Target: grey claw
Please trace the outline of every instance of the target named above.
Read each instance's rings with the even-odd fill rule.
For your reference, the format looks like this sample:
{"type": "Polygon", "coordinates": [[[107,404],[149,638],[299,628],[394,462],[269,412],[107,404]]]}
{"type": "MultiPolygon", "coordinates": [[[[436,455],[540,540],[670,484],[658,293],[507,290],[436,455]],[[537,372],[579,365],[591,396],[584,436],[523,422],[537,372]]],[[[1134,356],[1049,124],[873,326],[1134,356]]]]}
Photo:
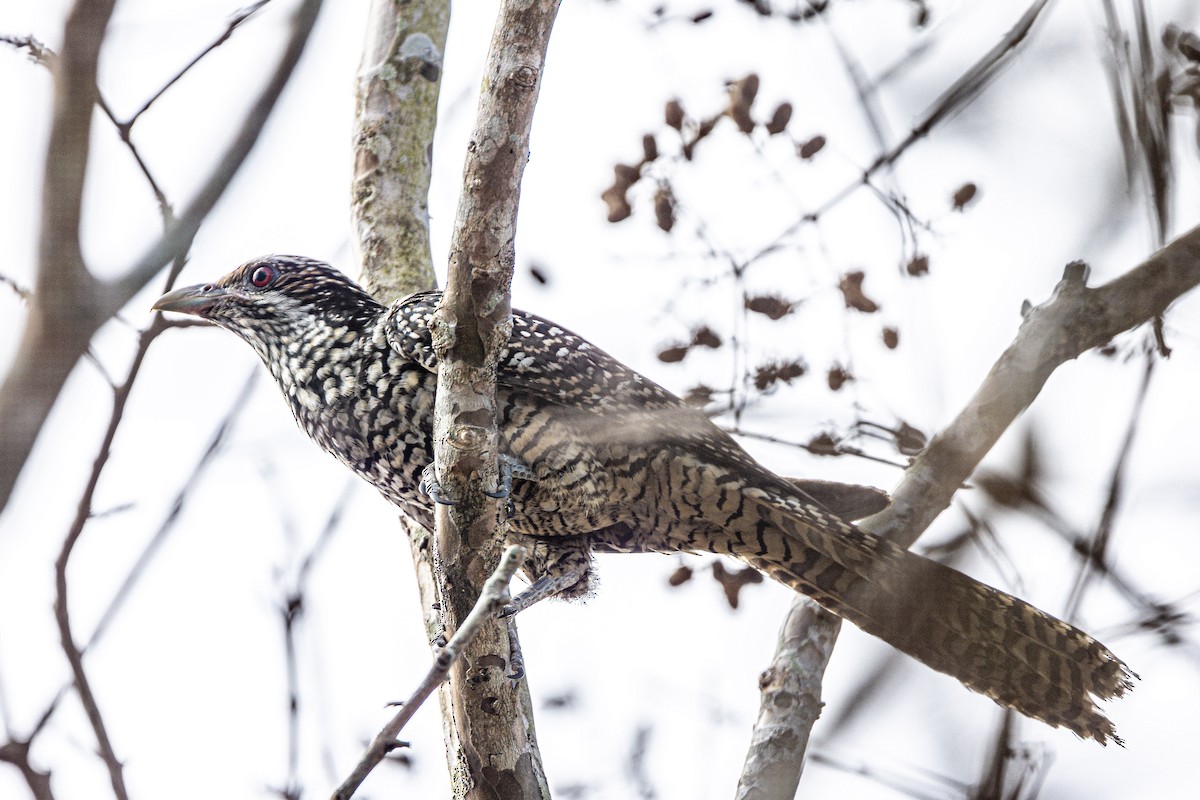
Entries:
{"type": "Polygon", "coordinates": [[[437,479],[435,465],[429,464],[422,472],[422,476],[418,485],[418,490],[429,497],[436,503],[444,505],[454,505],[454,502],[443,494],[439,483],[437,479]]]}

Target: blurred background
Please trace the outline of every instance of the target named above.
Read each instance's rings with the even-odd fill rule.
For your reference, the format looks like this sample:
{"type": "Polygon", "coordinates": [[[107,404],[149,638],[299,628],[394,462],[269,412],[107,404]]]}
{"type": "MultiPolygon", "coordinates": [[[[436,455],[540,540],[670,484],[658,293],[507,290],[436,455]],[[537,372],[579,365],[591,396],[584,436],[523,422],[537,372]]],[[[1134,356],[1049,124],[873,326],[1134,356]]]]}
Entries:
{"type": "MultiPolygon", "coordinates": [[[[959,412],[1018,329],[1022,301],[1046,302],[1068,261],[1088,261],[1093,285],[1115,278],[1200,221],[1195,94],[1197,7],[1185,0],[973,4],[890,0],[648,2],[580,0],[563,4],[552,39],[522,194],[513,305],[560,322],[711,413],[777,473],[894,487],[909,456],[959,412]]],[[[222,331],[166,330],[145,352],[67,570],[72,626],[133,797],[326,797],[430,664],[409,553],[393,508],[303,438],[250,349],[222,331]]],[[[1165,316],[1159,337],[1146,325],[1062,367],[917,548],[1078,624],[1112,647],[1142,677],[1133,694],[1107,708],[1128,746],[1105,748],[1022,718],[1005,728],[1000,708],[847,626],[831,663],[800,795],[891,798],[1191,796],[1200,709],[1200,448],[1200,300],[1188,295],[1165,316]],[[1077,552],[1100,536],[1107,546],[1090,568],[1077,552]]],[[[543,756],[557,798],[722,798],[732,796],[758,706],[757,674],[769,663],[791,593],[772,582],[740,584],[736,565],[696,556],[601,556],[601,590],[584,604],[543,603],[519,618],[543,756]]],[[[119,277],[163,231],[152,181],[177,211],[196,194],[280,55],[296,4],[273,0],[234,26],[236,2],[123,0],[107,29],[97,84],[115,120],[137,122],[123,129],[99,112],[93,123],[80,231],[85,266],[97,277],[119,277]],[[169,87],[170,78],[229,30],[232,34],[169,87]]],[[[58,397],[0,519],[0,798],[34,796],[15,761],[50,774],[55,798],[103,797],[109,781],[72,683],[54,619],[55,560],[69,531],[164,277],[156,277],[99,330],[58,397]]],[[[303,57],[244,167],[198,231],[180,282],[203,283],[265,252],[306,254],[356,274],[349,219],[353,90],[368,9],[365,0],[346,0],[323,9],[303,57]]],[[[0,373],[13,365],[35,283],[53,82],[36,45],[60,52],[68,3],[16,1],[0,8],[0,243],[0,373]]],[[[430,205],[435,265],[442,270],[495,7],[492,3],[455,6],[444,68],[430,205]]],[[[364,796],[444,797],[449,789],[436,704],[429,704],[403,733],[412,744],[370,777],[364,796]]]]}

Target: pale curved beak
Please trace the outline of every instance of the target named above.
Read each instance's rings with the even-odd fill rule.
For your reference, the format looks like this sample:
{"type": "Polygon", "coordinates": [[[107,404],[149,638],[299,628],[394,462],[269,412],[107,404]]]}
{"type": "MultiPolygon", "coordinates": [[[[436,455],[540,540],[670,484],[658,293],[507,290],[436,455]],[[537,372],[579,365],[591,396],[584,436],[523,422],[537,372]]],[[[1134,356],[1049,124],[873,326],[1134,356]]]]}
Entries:
{"type": "Polygon", "coordinates": [[[169,311],[203,316],[218,302],[230,296],[230,292],[225,289],[212,284],[203,284],[176,289],[159,298],[152,306],[152,310],[169,311]]]}

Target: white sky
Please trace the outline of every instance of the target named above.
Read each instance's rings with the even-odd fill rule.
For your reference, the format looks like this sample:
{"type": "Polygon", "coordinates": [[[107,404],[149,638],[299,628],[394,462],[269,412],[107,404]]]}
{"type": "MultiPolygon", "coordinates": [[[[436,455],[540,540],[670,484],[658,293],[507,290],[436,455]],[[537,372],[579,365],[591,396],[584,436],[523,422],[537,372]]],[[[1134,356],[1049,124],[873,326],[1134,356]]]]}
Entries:
{"type": "MultiPolygon", "coordinates": [[[[934,431],[958,410],[1015,332],[1021,300],[1044,301],[1068,260],[1086,258],[1098,283],[1131,268],[1154,248],[1142,199],[1122,193],[1120,154],[1100,62],[1102,17],[1093,3],[1063,1],[1052,8],[1028,50],[971,106],[902,158],[895,176],[916,216],[933,224],[920,240],[933,272],[920,282],[899,276],[899,228],[877,199],[861,191],[746,279],[752,287],[806,299],[805,312],[784,323],[737,326],[740,300],[692,232],[701,220],[717,245],[748,252],[852,179],[877,151],[833,47],[835,36],[875,76],[920,41],[931,48],[879,97],[895,142],[949,83],[1011,26],[1023,9],[1015,4],[936,4],[930,34],[912,34],[907,5],[893,0],[836,4],[822,25],[760,20],[740,4],[714,2],[714,20],[647,27],[652,3],[565,2],[555,29],[523,192],[514,304],[568,325],[673,390],[729,380],[728,349],[664,366],[653,354],[701,322],[745,336],[756,356],[802,353],[816,372],[751,410],[746,427],[801,440],[856,416],[934,431]],[[600,197],[615,162],[636,160],[642,132],[661,129],[662,102],[674,95],[698,115],[721,109],[724,81],[753,70],[762,75],[759,116],[785,97],[797,107],[788,131],[798,140],[822,132],[830,143],[811,165],[786,157],[783,139],[761,142],[763,158],[725,124],[690,168],[671,172],[683,207],[677,237],[660,234],[645,206],[620,226],[607,225],[600,197]],[[838,274],[863,268],[880,318],[841,313],[838,274]],[[820,374],[833,359],[851,365],[859,379],[841,394],[829,393],[820,374]],[[962,215],[949,212],[949,195],[966,180],[980,185],[980,199],[962,215]],[[882,322],[899,326],[903,345],[893,354],[876,344],[882,322]],[[540,288],[527,275],[530,261],[544,266],[552,283],[540,288]]],[[[134,797],[264,797],[285,778],[285,702],[278,603],[350,476],[301,437],[267,381],[261,380],[229,443],[187,501],[182,521],[88,664],[134,797]]],[[[587,784],[590,799],[634,796],[626,766],[637,728],[652,725],[646,769],[661,799],[731,797],[757,707],[757,674],[768,662],[790,593],[776,585],[750,587],[733,613],[705,573],[678,591],[664,587],[674,558],[604,557],[601,593],[587,604],[543,604],[520,619],[535,700],[573,692],[572,709],[539,711],[537,732],[553,789],[587,784]]],[[[429,663],[407,551],[388,505],[357,484],[351,509],[313,575],[300,643],[303,779],[308,796],[326,796],[385,718],[384,702],[405,697],[429,663]]],[[[348,207],[352,91],[367,3],[328,3],[299,70],[254,154],[198,237],[183,282],[203,282],[262,252],[304,253],[350,270],[348,207]]],[[[192,330],[168,334],[153,347],[97,498],[98,510],[134,505],[89,525],[71,565],[74,626],[86,633],[154,530],[256,361],[245,345],[220,332],[192,330]]],[[[108,390],[93,367],[81,365],[56,408],[0,529],[0,712],[16,734],[26,732],[68,675],[52,621],[53,563],[108,415],[108,390]]],[[[1042,797],[1170,797],[1190,792],[1200,698],[1196,656],[1123,629],[1135,612],[1104,588],[1093,592],[1082,620],[1143,676],[1133,695],[1107,707],[1129,747],[1104,749],[1033,722],[1021,722],[1021,739],[1053,759],[1042,797]]],[[[1175,356],[1159,367],[1136,443],[1113,554],[1142,589],[1196,612],[1196,494],[1197,300],[1189,297],[1166,320],[1175,356]]],[[[929,773],[968,783],[980,775],[996,706],[908,660],[887,678],[886,698],[831,739],[817,727],[814,749],[916,784],[927,797],[961,796],[929,773]]],[[[177,208],[183,206],[235,126],[285,37],[291,6],[276,0],[155,105],[133,129],[138,147],[177,208]]],[[[1090,355],[1061,368],[1031,412],[1048,460],[1055,506],[1081,531],[1094,526],[1141,367],[1090,355]]],[[[102,61],[101,88],[119,115],[127,115],[222,30],[235,2],[126,0],[118,6],[102,61]]],[[[0,47],[0,235],[6,276],[31,284],[51,81],[44,70],[0,47]]],[[[89,266],[107,276],[132,261],[160,229],[153,200],[106,121],[96,121],[83,236],[89,266]]],[[[458,3],[448,48],[431,205],[436,264],[443,263],[494,5],[458,3]]],[[[1022,583],[977,556],[967,569],[1056,613],[1066,597],[1075,562],[1038,527],[1003,517],[998,529],[1022,583]]],[[[61,798],[100,797],[107,784],[77,702],[68,698],[34,752],[61,798]]],[[[367,786],[373,796],[443,797],[448,792],[435,703],[406,730],[416,769],[380,771],[367,786]]],[[[862,461],[819,459],[749,441],[746,446],[778,472],[894,485],[899,471],[862,461]]],[[[833,718],[887,646],[847,629],[830,668],[824,694],[833,718]]],[[[58,49],[65,3],[9,0],[0,10],[0,34],[31,34],[58,49]]],[[[109,372],[121,375],[158,284],[102,331],[96,350],[109,372]]],[[[884,783],[811,763],[801,785],[810,796],[904,797],[884,783]]],[[[1181,116],[1178,233],[1196,223],[1194,116],[1181,116]]],[[[10,360],[24,313],[11,293],[0,291],[0,369],[10,360]]],[[[1185,3],[1150,2],[1158,28],[1169,19],[1196,25],[1185,3]]],[[[0,798],[26,796],[14,770],[0,770],[0,798]]],[[[960,529],[962,514],[948,511],[924,544],[960,529]]],[[[988,464],[1009,463],[1020,438],[1009,434],[988,464]]]]}

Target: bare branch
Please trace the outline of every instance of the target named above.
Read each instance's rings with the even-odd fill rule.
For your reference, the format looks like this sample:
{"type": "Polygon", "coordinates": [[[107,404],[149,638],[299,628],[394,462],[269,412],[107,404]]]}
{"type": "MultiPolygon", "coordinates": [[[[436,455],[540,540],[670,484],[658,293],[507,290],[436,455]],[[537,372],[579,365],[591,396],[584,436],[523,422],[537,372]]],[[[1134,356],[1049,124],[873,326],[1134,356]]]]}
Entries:
{"type": "Polygon", "coordinates": [[[293,17],[291,34],[269,80],[250,109],[239,131],[196,196],[176,221],[163,235],[127,272],[123,277],[108,287],[107,308],[109,316],[114,313],[148,282],[169,261],[187,249],[201,224],[220,198],[251,151],[302,55],[322,5],[322,0],[304,0],[293,17]]]}
{"type": "MultiPolygon", "coordinates": [[[[1137,267],[1105,285],[1093,289],[1086,286],[1087,267],[1078,261],[1068,265],[1050,300],[1040,306],[1023,308],[1024,319],[1016,336],[962,412],[914,459],[896,490],[890,507],[860,522],[858,527],[909,547],[945,508],[1002,434],[1039,393],[1052,372],[1062,364],[1132,328],[1163,314],[1171,303],[1200,283],[1200,226],[1184,234],[1137,267]]],[[[745,768],[779,764],[780,770],[793,770],[798,783],[803,753],[785,763],[772,760],[774,754],[764,743],[772,740],[757,732],[745,768]]],[[[821,611],[808,635],[832,642],[840,629],[840,619],[821,611]]],[[[809,720],[781,720],[765,692],[757,727],[805,723],[809,720]]],[[[788,664],[791,657],[784,651],[789,640],[783,636],[774,664],[788,664]]],[[[793,741],[806,743],[809,730],[795,727],[793,741]]],[[[743,784],[755,785],[761,776],[750,772],[743,775],[743,784]]],[[[809,601],[798,596],[793,607],[803,609],[809,601]]],[[[819,688],[810,686],[806,692],[819,697],[819,688]]],[[[782,781],[784,776],[774,775],[771,780],[782,781]]]]}
{"type": "MultiPolygon", "coordinates": [[[[519,192],[550,31],[559,6],[558,0],[508,0],[501,4],[488,56],[475,127],[468,152],[451,250],[447,288],[431,326],[439,364],[434,431],[435,462],[445,493],[458,503],[453,506],[438,505],[436,542],[442,573],[437,578],[444,625],[450,631],[464,618],[499,555],[502,537],[497,535],[498,501],[483,494],[497,486],[496,367],[499,354],[511,331],[510,288],[515,257],[514,244],[519,192]]],[[[497,691],[497,683],[508,682],[502,669],[477,670],[473,665],[495,662],[495,653],[512,653],[516,646],[507,625],[494,619],[473,643],[462,663],[452,670],[448,687],[441,695],[456,797],[492,798],[498,786],[518,787],[520,797],[550,797],[532,726],[532,708],[525,680],[513,691],[497,691]]]]}
{"type": "Polygon", "coordinates": [[[49,773],[35,770],[29,759],[30,741],[19,741],[11,740],[0,746],[0,762],[12,764],[20,771],[33,797],[37,800],[55,800],[52,792],[49,773]]]}
{"type": "Polygon", "coordinates": [[[63,383],[97,329],[112,316],[168,262],[187,250],[201,223],[218,200],[249,153],[301,55],[323,0],[305,0],[296,13],[290,38],[270,80],[244,120],[242,128],[190,206],[136,264],[121,279],[103,284],[89,274],[82,259],[78,237],[80,202],[87,155],[87,140],[92,107],[96,99],[95,63],[107,16],[99,17],[99,9],[111,8],[112,0],[98,3],[80,2],[89,14],[72,12],[64,39],[73,46],[58,58],[58,88],[46,167],[37,289],[14,362],[0,389],[0,417],[4,426],[0,442],[0,511],[6,506],[15,483],[63,383]]]}
{"type": "Polygon", "coordinates": [[[965,409],[914,461],[894,493],[891,508],[863,522],[863,528],[909,546],[950,503],[955,492],[1017,416],[1033,401],[1052,372],[1061,364],[1109,341],[1119,334],[1164,313],[1171,303],[1200,283],[1200,228],[1194,228],[1124,275],[1098,288],[1085,287],[1086,267],[1078,262],[1069,265],[1049,302],[1027,311],[1017,336],[995,365],[965,409]]]}
{"type": "Polygon", "coordinates": [[[735,796],[739,800],[771,800],[794,797],[801,776],[809,734],[821,711],[820,684],[840,626],[840,619],[833,617],[831,623],[822,623],[830,615],[814,602],[802,596],[790,608],[780,632],[780,639],[773,662],[759,677],[759,687],[762,695],[760,715],[754,727],[751,742],[735,796]]]}
{"type": "Polygon", "coordinates": [[[493,621],[509,597],[508,586],[514,574],[524,560],[527,551],[518,544],[507,547],[495,570],[485,583],[478,599],[449,642],[438,652],[428,673],[408,700],[374,739],[351,774],[332,795],[333,800],[348,800],[371,771],[395,748],[407,745],[395,739],[404,726],[436,688],[446,680],[452,667],[466,651],[485,625],[493,621]]]}
{"type": "Polygon", "coordinates": [[[352,214],[358,235],[355,240],[363,267],[363,287],[387,304],[415,291],[432,287],[435,283],[429,240],[428,189],[431,177],[433,140],[450,6],[443,0],[399,4],[385,0],[373,0],[356,87],[355,165],[352,195],[352,214]]]}

